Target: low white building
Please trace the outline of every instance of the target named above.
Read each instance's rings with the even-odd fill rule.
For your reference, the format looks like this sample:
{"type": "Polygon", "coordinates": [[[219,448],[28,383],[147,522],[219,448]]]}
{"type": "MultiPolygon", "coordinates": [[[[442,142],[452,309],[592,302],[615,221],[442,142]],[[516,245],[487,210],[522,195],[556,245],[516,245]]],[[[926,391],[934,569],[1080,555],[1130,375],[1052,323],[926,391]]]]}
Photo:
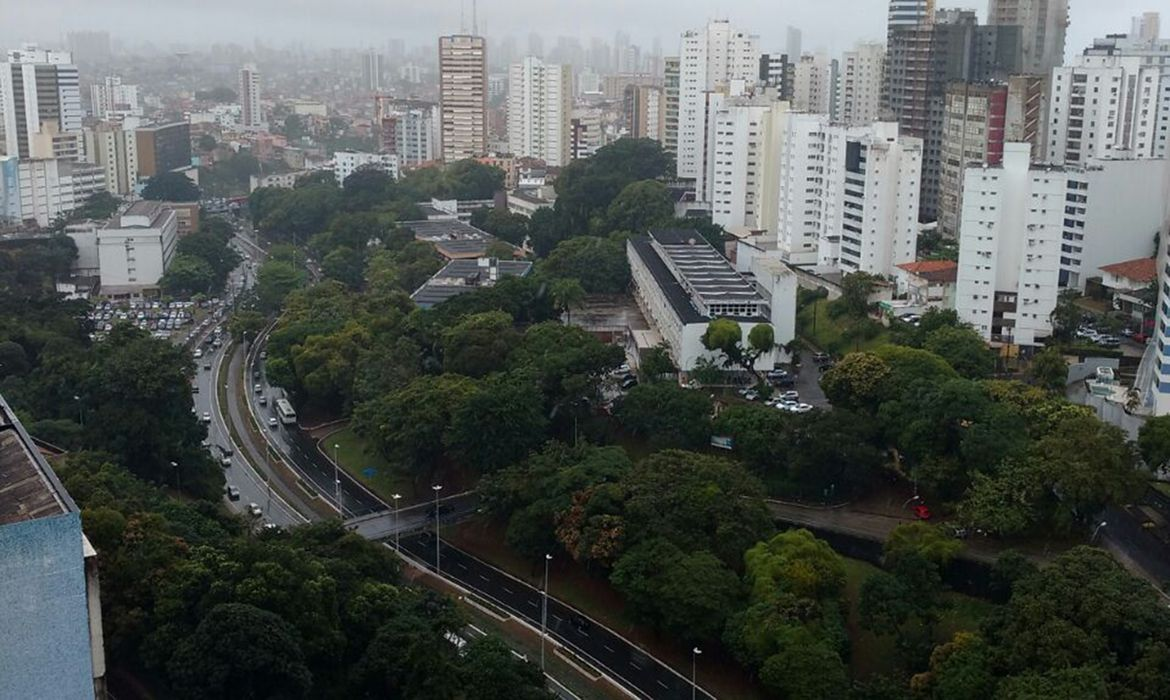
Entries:
{"type": "Polygon", "coordinates": [[[398,156],[394,154],[371,153],[354,151],[337,151],[334,155],[334,174],[338,185],[343,185],[345,180],[359,168],[363,166],[372,166],[384,171],[394,179],[399,179],[399,163],[398,156]]]}
{"type": "Polygon", "coordinates": [[[949,309],[954,308],[958,263],[948,260],[926,260],[900,264],[895,278],[896,294],[918,307],[949,309]]]}
{"type": "Polygon", "coordinates": [[[1050,317],[1061,289],[1084,290],[1085,283],[1102,265],[1147,254],[1156,234],[1166,239],[1170,203],[1170,160],[1107,160],[1084,167],[1063,167],[1031,164],[1029,144],[1008,143],[1002,166],[969,167],[964,178],[956,304],[957,314],[990,341],[1029,346],[1041,343],[1052,331],[1050,317]]]}
{"type": "MultiPolygon", "coordinates": [[[[19,191],[19,208],[10,207],[8,216],[23,221],[35,221],[39,226],[47,227],[59,216],[69,212],[82,205],[90,195],[107,190],[106,171],[102,166],[65,159],[29,159],[19,161],[15,168],[16,187],[19,191]]],[[[11,173],[14,169],[7,169],[5,173],[11,173]]],[[[4,189],[9,190],[11,186],[6,184],[4,189]]]]}
{"type": "Polygon", "coordinates": [[[299,178],[309,175],[313,171],[307,170],[300,170],[284,173],[276,173],[262,176],[250,175],[250,192],[263,187],[271,187],[285,189],[292,189],[299,178]]]}
{"type": "Polygon", "coordinates": [[[703,346],[702,339],[711,320],[727,317],[739,323],[745,345],[751,329],[758,325],[769,324],[773,327],[776,346],[759,357],[755,365],[757,370],[768,370],[787,358],[779,346],[791,341],[795,333],[796,280],[789,270],[774,267],[778,260],[760,261],[758,267],[765,279],[758,285],[739,272],[694,230],[651,230],[648,235],[632,238],[626,243],[636,301],[646,318],[666,343],[677,366],[684,372],[693,370],[703,358],[722,363],[722,353],[712,353],[703,346]]]}
{"type": "Polygon", "coordinates": [[[144,289],[156,286],[171,262],[177,241],[177,217],[174,211],[157,202],[143,200],[134,203],[97,232],[97,254],[103,295],[119,295],[140,293],[144,289]]]}

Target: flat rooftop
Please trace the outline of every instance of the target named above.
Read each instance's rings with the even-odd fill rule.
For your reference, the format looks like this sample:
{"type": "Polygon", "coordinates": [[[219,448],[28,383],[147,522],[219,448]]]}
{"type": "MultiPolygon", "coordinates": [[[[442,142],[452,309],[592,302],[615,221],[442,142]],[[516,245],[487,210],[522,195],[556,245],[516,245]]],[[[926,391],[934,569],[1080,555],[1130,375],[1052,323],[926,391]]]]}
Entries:
{"type": "Polygon", "coordinates": [[[65,490],[33,441],[16,418],[14,413],[4,399],[0,396],[0,525],[49,517],[77,511],[77,507],[65,490]]]}
{"type": "Polygon", "coordinates": [[[732,303],[744,303],[763,302],[763,298],[751,283],[735,270],[727,259],[720,254],[694,230],[676,229],[657,229],[650,232],[650,236],[664,260],[687,291],[705,305],[732,303]]]}
{"type": "MultiPolygon", "coordinates": [[[[491,265],[482,263],[487,259],[457,259],[448,263],[411,295],[411,299],[422,308],[429,308],[460,294],[482,287],[491,286],[496,280],[492,280],[490,272],[491,265]]],[[[495,260],[497,279],[507,276],[527,276],[531,271],[533,264],[527,261],[495,260]]]]}
{"type": "Polygon", "coordinates": [[[475,259],[485,255],[489,246],[499,240],[493,235],[459,220],[444,220],[412,221],[400,223],[400,225],[412,231],[416,240],[428,242],[434,245],[439,253],[449,259],[475,259]]]}

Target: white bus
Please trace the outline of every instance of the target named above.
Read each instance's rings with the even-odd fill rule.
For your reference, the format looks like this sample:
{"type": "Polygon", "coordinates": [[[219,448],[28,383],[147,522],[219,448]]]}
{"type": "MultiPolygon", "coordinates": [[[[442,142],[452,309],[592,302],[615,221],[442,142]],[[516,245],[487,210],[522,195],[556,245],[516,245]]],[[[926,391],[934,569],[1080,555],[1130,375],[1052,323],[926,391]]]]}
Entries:
{"type": "Polygon", "coordinates": [[[289,401],[283,397],[276,400],[276,410],[282,423],[286,425],[292,425],[296,424],[297,420],[296,414],[289,401]]]}

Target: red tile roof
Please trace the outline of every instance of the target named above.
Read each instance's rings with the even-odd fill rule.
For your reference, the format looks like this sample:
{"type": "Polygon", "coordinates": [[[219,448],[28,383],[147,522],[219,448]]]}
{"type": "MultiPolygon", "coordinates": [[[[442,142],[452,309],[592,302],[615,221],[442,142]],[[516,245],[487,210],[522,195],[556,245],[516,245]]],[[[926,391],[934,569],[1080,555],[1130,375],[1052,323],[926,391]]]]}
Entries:
{"type": "Polygon", "coordinates": [[[944,260],[928,260],[901,264],[896,267],[930,282],[945,283],[956,281],[958,264],[954,261],[944,260]]]}
{"type": "Polygon", "coordinates": [[[1138,282],[1151,282],[1157,277],[1156,260],[1152,258],[1141,258],[1108,265],[1098,268],[1103,272],[1138,282]]]}

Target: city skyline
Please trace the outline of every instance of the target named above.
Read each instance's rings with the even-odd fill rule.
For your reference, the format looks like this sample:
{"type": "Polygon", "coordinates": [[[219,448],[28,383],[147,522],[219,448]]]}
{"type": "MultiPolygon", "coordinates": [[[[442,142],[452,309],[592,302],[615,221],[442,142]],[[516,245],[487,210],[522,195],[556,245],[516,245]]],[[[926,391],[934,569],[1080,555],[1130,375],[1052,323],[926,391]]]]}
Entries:
{"type": "MultiPolygon", "coordinates": [[[[164,23],[146,0],[111,0],[98,7],[84,0],[58,0],[46,4],[26,3],[9,10],[0,40],[9,49],[29,40],[63,48],[66,32],[81,30],[109,31],[112,38],[138,48],[148,41],[160,50],[196,47],[222,41],[251,45],[256,41],[275,47],[298,43],[324,48],[383,46],[390,39],[403,39],[411,46],[432,44],[440,35],[472,30],[472,3],[455,0],[405,6],[361,0],[337,0],[328,14],[311,13],[307,4],[295,15],[288,13],[289,3],[255,0],[245,5],[218,0],[168,10],[164,23]],[[231,23],[214,22],[214,17],[230,12],[231,23]]],[[[665,56],[677,53],[677,37],[687,29],[718,18],[751,25],[765,51],[784,50],[789,25],[802,29],[805,52],[824,50],[833,54],[850,49],[855,41],[884,39],[888,0],[824,0],[813,6],[791,0],[764,7],[743,0],[721,3],[716,14],[710,4],[691,0],[631,4],[608,0],[560,8],[554,13],[540,11],[541,5],[531,0],[488,1],[478,3],[478,29],[487,37],[513,36],[522,41],[530,32],[542,35],[549,49],[558,37],[571,37],[586,43],[595,36],[611,42],[618,31],[627,34],[633,42],[648,48],[657,38],[665,56]]],[[[1120,0],[1106,4],[1091,0],[1072,0],[1066,55],[1077,54],[1098,36],[1129,31],[1128,17],[1158,7],[1150,0],[1120,0]]],[[[984,20],[987,0],[939,4],[943,7],[973,8],[984,20]]]]}

